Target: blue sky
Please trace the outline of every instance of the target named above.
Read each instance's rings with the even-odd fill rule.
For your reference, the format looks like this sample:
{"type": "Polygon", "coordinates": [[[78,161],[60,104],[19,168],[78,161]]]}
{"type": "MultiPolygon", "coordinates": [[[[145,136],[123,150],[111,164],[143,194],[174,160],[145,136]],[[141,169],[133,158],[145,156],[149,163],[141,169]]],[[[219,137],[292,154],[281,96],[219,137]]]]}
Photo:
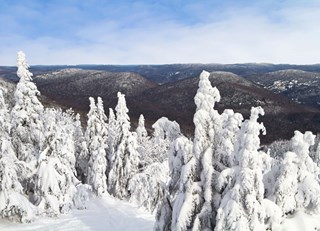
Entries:
{"type": "Polygon", "coordinates": [[[15,65],[17,51],[22,50],[26,52],[29,64],[154,64],[177,63],[233,63],[256,62],[309,64],[320,63],[320,1],[286,0],[258,0],[254,1],[244,0],[139,0],[114,0],[0,0],[0,65],[15,65]]]}

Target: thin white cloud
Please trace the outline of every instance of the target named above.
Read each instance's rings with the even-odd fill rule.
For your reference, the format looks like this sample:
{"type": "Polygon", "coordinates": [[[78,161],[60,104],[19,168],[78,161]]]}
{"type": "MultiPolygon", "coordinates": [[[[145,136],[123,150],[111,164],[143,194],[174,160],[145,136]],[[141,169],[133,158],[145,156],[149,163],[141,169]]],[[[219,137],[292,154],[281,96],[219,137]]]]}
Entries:
{"type": "Polygon", "coordinates": [[[301,6],[290,6],[275,10],[272,14],[263,13],[257,8],[228,8],[224,15],[214,20],[209,18],[216,12],[205,11],[196,13],[205,19],[196,24],[189,25],[163,17],[159,20],[148,13],[142,12],[115,21],[107,18],[93,23],[87,23],[73,31],[76,41],[57,37],[40,37],[33,39],[20,36],[8,36],[7,40],[1,39],[0,50],[0,65],[14,65],[15,52],[20,49],[24,49],[28,55],[30,64],[82,64],[86,63],[105,64],[150,64],[173,63],[232,63],[255,62],[286,63],[309,64],[320,62],[320,30],[316,23],[320,21],[320,11],[319,7],[301,6]],[[146,20],[150,16],[150,21],[146,20]],[[13,58],[8,58],[10,54],[13,58]]]}

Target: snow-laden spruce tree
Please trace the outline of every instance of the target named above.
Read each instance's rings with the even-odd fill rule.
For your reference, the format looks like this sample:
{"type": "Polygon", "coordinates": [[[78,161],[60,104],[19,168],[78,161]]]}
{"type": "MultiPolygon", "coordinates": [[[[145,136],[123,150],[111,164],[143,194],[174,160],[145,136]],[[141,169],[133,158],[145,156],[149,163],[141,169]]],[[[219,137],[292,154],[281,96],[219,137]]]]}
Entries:
{"type": "Polygon", "coordinates": [[[292,214],[300,210],[310,214],[320,214],[320,200],[319,196],[320,192],[320,188],[318,180],[318,168],[309,155],[309,147],[314,144],[315,136],[310,132],[305,132],[305,134],[295,130],[295,134],[291,141],[291,151],[285,153],[284,158],[281,164],[280,175],[277,179],[275,186],[274,196],[274,200],[282,209],[285,214],[292,214]]]}
{"type": "Polygon", "coordinates": [[[144,142],[145,155],[141,161],[142,166],[146,166],[152,163],[157,162],[162,162],[168,159],[168,152],[173,143],[177,138],[181,136],[180,125],[175,121],[170,121],[167,117],[162,117],[155,122],[152,126],[154,130],[152,137],[144,142]]]}
{"type": "Polygon", "coordinates": [[[140,164],[142,168],[146,166],[150,163],[154,163],[155,161],[157,162],[156,158],[151,161],[150,160],[151,156],[153,156],[149,154],[152,153],[152,149],[154,149],[153,143],[151,139],[151,137],[149,137],[147,131],[145,127],[145,120],[143,115],[142,114],[139,116],[138,125],[134,134],[136,137],[138,146],[137,147],[137,152],[138,150],[140,157],[141,155],[141,160],[140,164]]]}
{"type": "Polygon", "coordinates": [[[108,189],[111,194],[121,199],[127,198],[130,194],[128,187],[129,181],[139,170],[140,158],[139,154],[137,150],[137,140],[135,136],[130,131],[130,119],[128,115],[128,109],[126,105],[125,96],[118,91],[118,103],[115,109],[116,111],[116,120],[119,131],[117,135],[116,141],[114,149],[114,154],[110,168],[110,171],[108,177],[108,189]]]}
{"type": "Polygon", "coordinates": [[[155,230],[171,230],[172,216],[172,208],[175,202],[176,197],[181,187],[182,183],[185,179],[182,179],[183,172],[185,171],[185,167],[192,157],[192,149],[193,145],[191,141],[184,136],[180,136],[174,141],[169,150],[168,154],[169,158],[168,163],[169,161],[169,173],[170,179],[167,183],[166,187],[162,190],[164,191],[162,200],[157,211],[156,215],[156,219],[155,230]]]}
{"type": "Polygon", "coordinates": [[[31,204],[23,192],[23,188],[19,181],[20,174],[24,174],[23,165],[16,157],[13,150],[10,140],[4,137],[1,137],[2,140],[0,150],[0,217],[22,222],[29,222],[33,220],[37,214],[37,208],[31,204]]]}
{"type": "Polygon", "coordinates": [[[129,187],[131,196],[129,200],[145,207],[150,211],[154,211],[163,200],[166,201],[167,199],[171,200],[171,194],[168,190],[168,185],[166,185],[169,179],[168,155],[168,151],[172,149],[172,155],[179,155],[175,158],[180,158],[182,155],[180,149],[180,145],[175,145],[175,141],[181,136],[182,137],[179,124],[174,121],[171,121],[164,117],[155,122],[153,126],[154,132],[152,139],[150,139],[147,135],[144,125],[143,117],[141,116],[139,121],[139,125],[137,129],[137,137],[140,141],[140,147],[143,147],[143,152],[139,152],[143,160],[141,160],[141,164],[140,173],[136,174],[129,182],[129,187]],[[168,198],[164,198],[164,194],[168,196],[168,198]]]}
{"type": "Polygon", "coordinates": [[[129,201],[139,206],[139,207],[143,207],[147,210],[151,212],[155,211],[159,205],[162,199],[165,185],[168,180],[169,171],[167,161],[161,163],[157,162],[148,165],[140,172],[134,175],[129,181],[129,186],[128,188],[130,192],[130,197],[129,201]]]}
{"type": "Polygon", "coordinates": [[[89,158],[87,144],[84,135],[83,130],[81,125],[80,116],[78,113],[75,118],[74,127],[74,134],[75,148],[76,166],[77,178],[83,183],[87,182],[86,181],[87,175],[87,166],[89,158]]]}
{"type": "Polygon", "coordinates": [[[114,160],[115,153],[116,147],[119,142],[118,139],[119,139],[118,135],[120,132],[120,128],[117,124],[116,118],[114,112],[112,108],[109,108],[109,117],[107,125],[107,134],[108,132],[107,141],[107,154],[106,152],[107,158],[107,162],[108,162],[107,167],[107,171],[106,172],[108,177],[112,164],[114,160]]]}
{"type": "Polygon", "coordinates": [[[314,144],[310,149],[310,156],[314,162],[318,165],[319,168],[320,166],[320,134],[319,132],[316,136],[314,143],[314,144]]]}
{"type": "Polygon", "coordinates": [[[77,191],[76,187],[79,183],[75,175],[75,152],[74,148],[73,135],[70,130],[69,126],[72,124],[67,114],[63,113],[59,110],[51,109],[46,109],[44,113],[44,121],[45,131],[44,136],[43,149],[37,161],[37,170],[34,179],[35,185],[33,198],[33,202],[38,205],[39,210],[51,216],[55,216],[59,214],[68,212],[73,206],[73,198],[77,191]]]}
{"type": "Polygon", "coordinates": [[[10,122],[9,111],[6,104],[4,100],[3,93],[4,89],[0,88],[0,217],[18,221],[23,222],[28,222],[34,219],[37,213],[36,209],[28,200],[25,196],[23,192],[23,188],[19,181],[19,175],[24,175],[24,164],[18,160],[14,153],[13,148],[11,142],[11,138],[9,134],[10,130],[10,122]]]}
{"type": "Polygon", "coordinates": [[[89,157],[87,179],[87,183],[92,186],[93,191],[97,196],[101,196],[107,192],[107,185],[106,170],[107,168],[105,136],[106,132],[106,129],[104,121],[102,121],[100,116],[94,99],[90,96],[90,110],[88,114],[87,130],[86,131],[85,136],[88,146],[88,153],[89,157]]]}
{"type": "Polygon", "coordinates": [[[145,124],[145,120],[143,114],[142,114],[139,116],[138,125],[136,129],[137,139],[139,145],[143,145],[143,144],[146,140],[148,136],[147,129],[146,131],[145,124]]]}
{"type": "Polygon", "coordinates": [[[19,160],[27,161],[28,162],[37,158],[38,158],[43,139],[43,123],[41,119],[41,116],[43,112],[43,107],[38,98],[40,93],[37,89],[36,85],[32,82],[32,73],[28,69],[29,67],[26,61],[25,54],[21,51],[19,51],[17,59],[17,75],[20,79],[17,85],[16,90],[14,95],[15,99],[15,105],[12,110],[12,140],[15,152],[19,160]]]}
{"type": "MultiPolygon", "coordinates": [[[[259,115],[264,115],[264,111],[261,107],[251,108],[251,114],[250,119],[245,121],[242,125],[234,149],[234,154],[236,157],[239,165],[234,167],[225,169],[220,175],[218,179],[218,188],[222,191],[222,197],[220,207],[218,210],[216,219],[217,223],[215,229],[216,231],[229,230],[265,230],[265,219],[264,198],[264,189],[260,155],[258,151],[260,144],[259,134],[266,131],[263,124],[257,122],[259,115]]],[[[272,227],[276,227],[277,224],[272,224],[272,227]]],[[[281,213],[277,214],[278,217],[281,217],[281,213]]],[[[276,218],[274,222],[277,222],[276,218]]]]}
{"type": "Polygon", "coordinates": [[[226,109],[221,115],[222,119],[222,128],[219,133],[218,138],[217,146],[215,154],[215,158],[220,166],[218,166],[220,171],[227,167],[231,167],[235,165],[236,159],[234,155],[234,145],[243,120],[243,116],[239,113],[234,113],[234,111],[230,109],[226,109]]]}
{"type": "Polygon", "coordinates": [[[107,144],[107,135],[108,137],[107,125],[108,119],[105,113],[104,108],[103,102],[101,97],[98,97],[97,100],[97,114],[101,124],[102,134],[103,141],[106,146],[107,144]]]}
{"type": "MultiPolygon", "coordinates": [[[[0,137],[4,137],[9,135],[11,127],[11,124],[9,110],[6,103],[4,98],[4,94],[6,91],[6,89],[0,87],[0,137]]],[[[0,143],[1,145],[1,141],[0,139],[0,143]]]]}
{"type": "Polygon", "coordinates": [[[214,190],[215,163],[213,154],[215,149],[216,136],[221,126],[221,119],[219,113],[213,108],[216,102],[220,102],[220,95],[218,89],[211,86],[209,79],[210,74],[204,70],[200,76],[199,87],[194,100],[197,107],[194,117],[195,131],[193,146],[193,158],[184,166],[184,170],[181,175],[180,189],[174,203],[172,214],[172,221],[171,230],[212,230],[215,224],[215,213],[214,204],[216,200],[215,198],[217,194],[214,190]]]}

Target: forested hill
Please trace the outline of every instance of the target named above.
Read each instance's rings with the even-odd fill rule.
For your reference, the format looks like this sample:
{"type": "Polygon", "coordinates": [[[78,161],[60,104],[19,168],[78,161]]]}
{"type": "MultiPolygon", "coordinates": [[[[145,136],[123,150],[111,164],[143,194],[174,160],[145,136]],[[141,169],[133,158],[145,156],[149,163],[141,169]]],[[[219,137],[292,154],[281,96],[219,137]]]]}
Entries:
{"type": "MultiPolygon", "coordinates": [[[[36,66],[30,67],[34,74],[34,80],[43,96],[46,96],[46,103],[60,104],[64,107],[71,107],[80,112],[84,118],[89,109],[88,96],[102,97],[105,103],[105,109],[115,106],[117,99],[116,94],[119,90],[126,95],[130,115],[133,121],[137,121],[140,114],[144,114],[146,118],[146,123],[149,128],[159,117],[164,116],[177,121],[186,133],[192,135],[193,127],[193,117],[195,106],[193,100],[197,87],[198,75],[204,68],[211,72],[210,82],[220,90],[223,100],[216,105],[218,110],[222,111],[227,108],[231,108],[248,116],[248,110],[253,105],[265,107],[266,114],[261,120],[266,124],[268,133],[261,141],[268,143],[277,139],[289,139],[296,128],[302,131],[309,130],[316,132],[320,131],[319,111],[320,99],[320,65],[283,65],[261,64],[235,64],[231,65],[213,64],[177,64],[175,65],[134,65],[130,66],[102,65],[58,66],[36,66]]],[[[15,67],[0,67],[0,76],[17,82],[15,67]]]]}

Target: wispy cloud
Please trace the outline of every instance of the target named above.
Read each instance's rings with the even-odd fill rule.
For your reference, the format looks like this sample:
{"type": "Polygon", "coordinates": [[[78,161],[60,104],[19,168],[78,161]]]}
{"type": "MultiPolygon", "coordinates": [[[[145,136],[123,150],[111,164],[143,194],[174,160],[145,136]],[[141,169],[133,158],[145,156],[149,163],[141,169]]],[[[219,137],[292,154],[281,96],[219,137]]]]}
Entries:
{"type": "Polygon", "coordinates": [[[109,5],[97,0],[88,0],[81,4],[74,5],[74,1],[51,1],[61,5],[54,5],[49,1],[35,1],[30,6],[8,5],[5,10],[0,10],[0,21],[6,20],[7,24],[0,26],[0,65],[14,65],[16,50],[23,49],[28,54],[30,64],[69,64],[92,63],[118,64],[165,63],[229,63],[252,62],[292,63],[319,63],[320,57],[320,48],[318,44],[320,37],[320,30],[317,24],[320,20],[320,4],[313,2],[302,4],[297,1],[265,1],[265,3],[248,3],[248,1],[226,1],[222,4],[217,1],[205,1],[201,4],[197,1],[143,1],[121,1],[109,5]]]}

